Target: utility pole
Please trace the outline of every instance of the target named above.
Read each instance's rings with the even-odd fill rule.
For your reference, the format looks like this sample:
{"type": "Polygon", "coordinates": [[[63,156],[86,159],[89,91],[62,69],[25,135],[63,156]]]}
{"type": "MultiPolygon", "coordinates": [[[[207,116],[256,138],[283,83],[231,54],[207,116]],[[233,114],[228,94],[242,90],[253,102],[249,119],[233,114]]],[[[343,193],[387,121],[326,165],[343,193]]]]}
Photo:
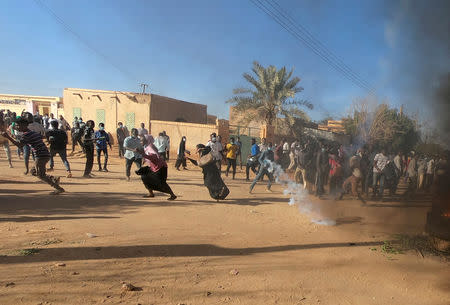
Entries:
{"type": "Polygon", "coordinates": [[[142,94],[145,94],[145,91],[148,86],[148,84],[142,83],[140,85],[142,88],[142,94]]]}

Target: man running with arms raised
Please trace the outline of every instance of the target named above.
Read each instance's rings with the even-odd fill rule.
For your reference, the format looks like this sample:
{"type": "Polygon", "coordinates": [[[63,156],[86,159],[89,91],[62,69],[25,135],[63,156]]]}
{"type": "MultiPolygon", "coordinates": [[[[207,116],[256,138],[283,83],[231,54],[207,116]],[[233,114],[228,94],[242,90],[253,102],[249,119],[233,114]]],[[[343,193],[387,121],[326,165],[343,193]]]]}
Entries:
{"type": "Polygon", "coordinates": [[[46,165],[50,158],[50,154],[40,134],[35,132],[28,129],[28,120],[21,119],[17,122],[19,131],[23,133],[23,135],[20,141],[15,140],[7,133],[3,131],[2,135],[11,141],[15,145],[21,149],[24,145],[30,145],[35,153],[35,168],[32,172],[32,174],[38,176],[42,180],[50,185],[56,189],[52,194],[57,194],[61,193],[65,191],[62,187],[59,186],[59,179],[52,176],[46,175],[46,165]]]}

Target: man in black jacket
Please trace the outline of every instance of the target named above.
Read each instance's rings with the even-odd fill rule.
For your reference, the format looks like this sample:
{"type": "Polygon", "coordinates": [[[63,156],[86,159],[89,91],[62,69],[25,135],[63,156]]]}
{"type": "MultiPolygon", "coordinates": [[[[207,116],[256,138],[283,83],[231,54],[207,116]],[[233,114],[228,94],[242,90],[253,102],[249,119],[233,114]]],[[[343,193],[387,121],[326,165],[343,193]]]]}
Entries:
{"type": "Polygon", "coordinates": [[[85,169],[83,177],[86,178],[92,178],[91,173],[93,165],[94,159],[94,148],[95,134],[94,129],[95,125],[94,121],[90,120],[86,121],[86,125],[83,136],[83,145],[85,149],[86,156],[86,160],[85,169]]]}

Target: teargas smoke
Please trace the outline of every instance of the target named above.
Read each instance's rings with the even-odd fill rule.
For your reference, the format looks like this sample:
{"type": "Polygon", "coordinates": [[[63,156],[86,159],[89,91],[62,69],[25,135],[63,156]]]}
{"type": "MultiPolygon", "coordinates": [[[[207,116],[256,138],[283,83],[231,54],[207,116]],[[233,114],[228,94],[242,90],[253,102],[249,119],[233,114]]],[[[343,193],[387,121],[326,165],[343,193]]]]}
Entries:
{"type": "Polygon", "coordinates": [[[297,205],[301,213],[307,215],[313,223],[321,225],[325,225],[330,226],[336,225],[336,220],[328,219],[322,215],[319,207],[314,205],[308,198],[309,195],[307,190],[303,188],[303,185],[298,184],[291,180],[290,178],[278,164],[269,161],[270,166],[267,171],[272,172],[276,182],[280,184],[285,188],[283,192],[285,195],[289,195],[290,197],[288,204],[292,206],[293,205],[297,205]]]}

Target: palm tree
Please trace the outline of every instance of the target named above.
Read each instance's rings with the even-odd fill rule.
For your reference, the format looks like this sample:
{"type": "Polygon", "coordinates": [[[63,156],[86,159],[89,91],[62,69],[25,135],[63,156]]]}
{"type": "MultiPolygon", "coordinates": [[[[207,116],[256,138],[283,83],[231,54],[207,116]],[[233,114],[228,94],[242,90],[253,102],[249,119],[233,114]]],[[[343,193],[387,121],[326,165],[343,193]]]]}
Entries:
{"type": "Polygon", "coordinates": [[[294,99],[296,94],[304,89],[298,85],[300,78],[292,76],[294,70],[288,71],[285,66],[278,70],[275,66],[264,67],[255,60],[252,70],[254,74],[244,73],[243,76],[252,86],[251,88],[237,88],[233,90],[234,96],[226,102],[233,104],[236,111],[242,114],[242,121],[248,123],[255,120],[262,121],[269,125],[273,125],[279,117],[285,118],[287,122],[292,122],[296,118],[302,118],[306,114],[297,107],[302,106],[312,109],[313,105],[307,101],[294,99]]]}

